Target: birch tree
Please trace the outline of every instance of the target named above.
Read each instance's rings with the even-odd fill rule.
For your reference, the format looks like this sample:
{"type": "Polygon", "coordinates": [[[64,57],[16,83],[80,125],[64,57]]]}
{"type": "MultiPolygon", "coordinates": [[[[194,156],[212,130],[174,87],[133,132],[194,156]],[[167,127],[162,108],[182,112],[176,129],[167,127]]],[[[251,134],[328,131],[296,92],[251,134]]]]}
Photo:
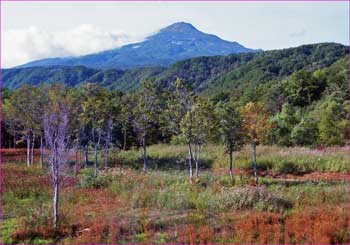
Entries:
{"type": "Polygon", "coordinates": [[[256,147],[264,138],[266,134],[267,130],[271,128],[271,124],[269,123],[269,119],[270,115],[267,113],[262,105],[250,102],[242,109],[243,122],[243,126],[245,130],[248,141],[252,144],[253,152],[253,164],[255,180],[256,184],[258,184],[257,166],[256,157],[256,147]]]}
{"type": "Polygon", "coordinates": [[[188,150],[189,177],[189,179],[192,184],[193,173],[192,162],[193,158],[192,139],[193,138],[192,131],[193,120],[192,113],[192,109],[194,105],[195,100],[195,96],[192,87],[183,80],[178,77],[174,84],[174,92],[170,94],[165,111],[162,115],[163,128],[171,133],[177,137],[181,136],[187,138],[186,142],[188,150]],[[186,119],[183,118],[186,117],[186,119]]]}
{"type": "Polygon", "coordinates": [[[9,122],[14,124],[15,133],[21,134],[22,139],[26,141],[27,151],[27,166],[33,165],[34,155],[33,157],[34,149],[34,145],[36,132],[41,131],[42,107],[39,103],[38,104],[40,96],[36,87],[28,85],[24,85],[19,89],[14,92],[9,99],[6,108],[6,116],[9,122]]]}
{"type": "Polygon", "coordinates": [[[43,118],[43,124],[46,144],[48,148],[49,152],[49,163],[51,168],[51,172],[53,184],[53,225],[56,230],[58,228],[59,218],[59,212],[58,208],[59,200],[60,171],[62,165],[65,161],[67,147],[68,143],[69,135],[69,118],[70,114],[68,101],[64,94],[62,94],[61,87],[51,89],[49,96],[49,103],[46,111],[43,118]]]}
{"type": "Polygon", "coordinates": [[[147,138],[148,138],[153,126],[158,123],[158,117],[160,110],[160,103],[159,99],[161,95],[158,90],[153,81],[143,81],[141,89],[138,93],[134,95],[135,103],[135,107],[133,113],[133,122],[132,122],[134,130],[137,135],[138,139],[143,150],[142,159],[143,157],[143,169],[145,172],[148,168],[147,149],[147,138]]]}
{"type": "Polygon", "coordinates": [[[105,107],[107,94],[107,90],[101,87],[96,84],[88,83],[83,88],[83,94],[82,111],[80,115],[82,121],[83,121],[86,128],[90,128],[90,137],[94,150],[94,175],[97,176],[98,174],[98,152],[101,143],[103,131],[103,126],[106,119],[105,115],[106,113],[105,107]]]}
{"type": "Polygon", "coordinates": [[[233,168],[233,152],[239,150],[244,142],[244,138],[242,124],[242,119],[237,106],[232,102],[230,101],[225,103],[219,103],[216,107],[216,112],[219,123],[219,134],[222,141],[226,147],[227,151],[229,155],[229,173],[232,180],[233,176],[232,172],[233,168]]]}
{"type": "MultiPolygon", "coordinates": [[[[201,99],[197,99],[197,100],[190,111],[188,111],[182,119],[180,124],[183,138],[185,139],[188,145],[189,151],[189,157],[195,161],[195,176],[198,181],[199,175],[199,167],[200,155],[202,150],[202,146],[212,137],[216,128],[216,121],[214,113],[214,109],[211,104],[208,100],[201,99]]],[[[190,182],[192,182],[192,160],[190,163],[190,182]]]]}
{"type": "Polygon", "coordinates": [[[127,95],[123,95],[120,102],[122,106],[121,105],[120,112],[119,121],[121,125],[122,133],[123,140],[121,141],[123,142],[122,149],[125,151],[127,148],[127,139],[128,139],[127,135],[128,129],[132,129],[131,121],[132,122],[133,121],[132,118],[133,104],[132,97],[130,94],[125,94],[127,95]]]}
{"type": "Polygon", "coordinates": [[[121,95],[119,91],[115,91],[111,93],[107,93],[104,99],[105,102],[104,107],[104,111],[103,115],[104,119],[103,121],[104,141],[104,167],[106,168],[108,167],[109,155],[109,151],[112,144],[112,131],[115,124],[120,121],[120,118],[121,101],[120,97],[121,95]]]}

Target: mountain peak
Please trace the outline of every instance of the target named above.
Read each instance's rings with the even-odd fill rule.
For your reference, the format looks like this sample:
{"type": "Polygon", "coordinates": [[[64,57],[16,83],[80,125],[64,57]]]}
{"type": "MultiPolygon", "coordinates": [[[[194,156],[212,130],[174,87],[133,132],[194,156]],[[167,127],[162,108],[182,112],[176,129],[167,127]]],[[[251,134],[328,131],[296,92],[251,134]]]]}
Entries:
{"type": "Polygon", "coordinates": [[[192,24],[185,22],[177,22],[171,25],[161,29],[160,32],[183,32],[183,33],[191,31],[198,31],[192,24]]]}
{"type": "Polygon", "coordinates": [[[208,56],[225,55],[234,53],[251,52],[256,52],[256,51],[245,47],[236,42],[232,42],[224,40],[214,35],[205,33],[195,28],[192,24],[184,22],[177,22],[160,30],[153,35],[148,37],[142,42],[130,44],[112,50],[76,57],[45,59],[28,63],[21,66],[24,67],[62,65],[68,66],[77,65],[81,65],[93,68],[104,68],[102,69],[116,68],[123,69],[137,67],[164,66],[168,66],[178,61],[195,57],[204,56],[208,56]]]}

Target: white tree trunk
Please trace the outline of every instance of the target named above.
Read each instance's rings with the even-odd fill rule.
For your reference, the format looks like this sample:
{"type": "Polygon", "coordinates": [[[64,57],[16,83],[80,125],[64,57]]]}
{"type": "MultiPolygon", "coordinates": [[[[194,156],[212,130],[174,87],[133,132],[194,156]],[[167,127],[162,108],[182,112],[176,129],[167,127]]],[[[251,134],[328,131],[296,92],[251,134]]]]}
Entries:
{"type": "Polygon", "coordinates": [[[31,144],[30,135],[28,131],[26,138],[27,144],[27,166],[30,166],[31,163],[30,158],[30,146],[31,144]]]}
{"type": "Polygon", "coordinates": [[[193,156],[192,151],[191,143],[188,143],[188,148],[189,154],[188,158],[189,162],[189,173],[190,183],[192,183],[193,174],[192,173],[192,160],[193,156]]]}
{"type": "Polygon", "coordinates": [[[143,136],[142,142],[143,152],[143,170],[146,171],[147,171],[148,165],[147,156],[146,141],[146,136],[143,136]]]}
{"type": "Polygon", "coordinates": [[[94,164],[95,170],[94,174],[96,178],[97,174],[98,176],[98,149],[100,142],[101,136],[101,132],[99,129],[98,134],[98,139],[96,143],[95,140],[95,130],[93,130],[93,140],[95,145],[94,146],[95,162],[94,164]]]}
{"type": "Polygon", "coordinates": [[[40,140],[40,167],[43,167],[43,138],[41,135],[40,140]]]}
{"type": "Polygon", "coordinates": [[[107,168],[108,168],[108,164],[109,152],[108,146],[105,146],[104,157],[104,167],[107,168]]]}
{"type": "Polygon", "coordinates": [[[253,143],[253,164],[254,172],[255,180],[256,184],[258,184],[258,180],[257,169],[256,154],[256,145],[257,144],[253,143]]]}
{"type": "Polygon", "coordinates": [[[79,151],[78,146],[75,151],[75,163],[74,174],[77,175],[78,169],[78,155],[79,151]]]}
{"type": "Polygon", "coordinates": [[[108,122],[107,133],[105,145],[104,163],[105,168],[109,167],[108,166],[109,148],[111,140],[111,132],[112,122],[110,119],[108,122]]]}
{"type": "Polygon", "coordinates": [[[35,133],[33,132],[32,147],[32,148],[31,152],[32,150],[31,155],[31,164],[34,165],[34,151],[35,137],[35,133]]]}
{"type": "Polygon", "coordinates": [[[58,174],[55,174],[54,181],[54,190],[53,203],[54,221],[54,228],[56,229],[58,226],[59,211],[58,209],[59,195],[58,197],[59,189],[59,181],[58,174]]]}
{"type": "Polygon", "coordinates": [[[98,161],[97,157],[98,159],[97,154],[97,144],[95,144],[94,149],[95,160],[94,163],[94,176],[96,177],[98,174],[98,172],[97,159],[98,161]]]}
{"type": "Polygon", "coordinates": [[[59,211],[58,207],[59,201],[59,187],[60,169],[60,165],[64,164],[65,160],[65,155],[67,148],[69,137],[69,124],[68,111],[61,107],[60,108],[62,111],[59,112],[55,111],[49,111],[44,117],[43,123],[44,123],[45,142],[48,149],[49,154],[50,152],[49,162],[51,166],[51,170],[53,183],[53,225],[54,229],[58,229],[59,219],[59,211]]]}
{"type": "Polygon", "coordinates": [[[88,157],[89,151],[88,147],[89,148],[88,144],[86,144],[85,147],[84,152],[84,156],[85,158],[84,161],[85,159],[84,168],[88,167],[87,166],[89,161],[88,157]]]}
{"type": "Polygon", "coordinates": [[[233,149],[232,145],[230,145],[229,150],[229,171],[231,179],[233,179],[233,172],[232,174],[233,166],[233,149]]]}

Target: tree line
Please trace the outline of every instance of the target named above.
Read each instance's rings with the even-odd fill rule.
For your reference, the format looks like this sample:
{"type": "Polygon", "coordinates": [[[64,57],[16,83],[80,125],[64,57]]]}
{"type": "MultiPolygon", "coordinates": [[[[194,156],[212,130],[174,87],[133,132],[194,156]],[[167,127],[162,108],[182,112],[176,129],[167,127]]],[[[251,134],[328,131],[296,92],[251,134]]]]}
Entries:
{"type": "MultiPolygon", "coordinates": [[[[147,144],[176,142],[188,145],[188,158],[189,166],[194,165],[197,178],[202,146],[209,142],[220,142],[227,145],[227,152],[231,155],[245,143],[260,144],[275,144],[287,146],[298,145],[345,145],[349,138],[347,131],[349,124],[349,100],[341,82],[336,86],[327,86],[325,71],[321,70],[313,73],[302,70],[293,74],[290,79],[280,82],[272,81],[263,85],[270,89],[259,96],[260,87],[250,94],[249,89],[242,95],[233,90],[218,97],[209,97],[194,93],[193,87],[184,80],[179,78],[167,89],[162,88],[160,84],[151,79],[143,81],[139,90],[125,94],[116,90],[109,90],[94,83],[87,83],[76,88],[69,88],[62,84],[34,86],[26,85],[15,91],[3,91],[3,116],[2,127],[3,147],[27,147],[27,166],[32,165],[34,160],[34,148],[40,148],[40,165],[43,165],[43,151],[47,144],[45,134],[44,116],[52,110],[51,100],[64,96],[70,116],[68,127],[69,131],[68,148],[79,154],[83,151],[84,159],[83,168],[89,163],[89,150],[93,150],[95,174],[98,175],[98,153],[103,152],[104,166],[108,168],[109,152],[113,146],[124,150],[134,146],[143,148],[143,169],[148,170],[147,144]]],[[[192,167],[190,167],[190,177],[192,180],[192,167]]]]}
{"type": "MultiPolygon", "coordinates": [[[[96,177],[98,173],[98,154],[102,152],[104,157],[103,161],[104,167],[108,167],[110,148],[115,147],[125,150],[134,145],[142,148],[143,170],[150,168],[147,159],[147,145],[159,142],[176,142],[188,145],[188,160],[190,168],[190,181],[192,181],[192,165],[194,165],[196,178],[198,178],[199,163],[202,146],[209,142],[220,141],[226,145],[230,155],[247,141],[244,139],[251,139],[251,143],[258,143],[265,132],[266,125],[270,125],[267,112],[258,104],[250,103],[241,109],[233,100],[214,104],[210,99],[196,95],[191,87],[182,79],[177,79],[172,90],[161,90],[153,80],[144,81],[138,91],[128,94],[124,94],[118,91],[110,91],[96,84],[88,83],[78,88],[69,88],[59,83],[50,85],[36,86],[26,85],[4,97],[3,112],[3,128],[5,129],[6,139],[10,147],[17,147],[26,146],[27,152],[27,166],[34,165],[34,148],[40,149],[40,165],[43,165],[44,148],[53,149],[56,145],[51,145],[52,137],[58,137],[61,129],[64,134],[65,151],[75,151],[76,155],[82,152],[85,158],[82,167],[86,167],[89,162],[89,151],[92,150],[95,173],[96,177]],[[51,126],[61,127],[53,133],[51,126]],[[59,118],[64,111],[64,119],[59,118]],[[64,125],[60,124],[63,119],[64,125]]],[[[230,166],[232,175],[232,159],[230,166]]]]}
{"type": "Polygon", "coordinates": [[[252,165],[256,181],[258,184],[256,149],[257,144],[302,145],[345,145],[349,140],[349,103],[346,76],[343,72],[343,64],[339,62],[329,68],[312,72],[302,70],[294,73],[289,79],[281,81],[271,81],[255,87],[253,91],[247,88],[243,94],[233,89],[210,97],[196,93],[189,83],[179,78],[168,88],[161,87],[154,79],[145,79],[138,90],[126,94],[116,90],[109,90],[94,83],[86,83],[73,89],[59,83],[37,86],[25,85],[15,91],[3,90],[2,142],[9,147],[26,147],[28,167],[34,164],[34,148],[41,150],[39,164],[43,167],[45,152],[48,156],[47,162],[51,168],[54,192],[54,224],[57,224],[58,217],[59,177],[61,167],[70,160],[69,155],[74,151],[76,156],[74,168],[75,174],[80,167],[85,167],[92,161],[94,165],[94,176],[98,175],[99,168],[98,157],[103,155],[103,167],[109,167],[109,153],[112,148],[123,150],[136,146],[142,149],[143,170],[147,171],[149,167],[147,152],[147,145],[158,143],[174,143],[186,145],[188,150],[187,158],[190,183],[198,179],[203,145],[210,142],[223,143],[229,155],[229,173],[232,178],[233,154],[245,144],[252,145],[252,165]],[[78,154],[84,155],[84,161],[79,163],[78,154]],[[94,158],[89,160],[91,149],[94,158]]]}

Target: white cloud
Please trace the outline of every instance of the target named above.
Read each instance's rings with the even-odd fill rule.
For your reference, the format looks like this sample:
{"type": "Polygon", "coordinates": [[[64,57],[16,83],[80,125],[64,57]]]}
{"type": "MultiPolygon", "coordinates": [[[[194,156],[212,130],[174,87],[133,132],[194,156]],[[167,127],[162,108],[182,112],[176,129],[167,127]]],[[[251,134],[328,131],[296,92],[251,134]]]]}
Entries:
{"type": "Polygon", "coordinates": [[[61,31],[47,31],[33,26],[26,29],[19,29],[3,31],[2,36],[1,58],[2,62],[1,66],[5,68],[15,66],[39,59],[53,57],[76,56],[102,51],[119,47],[123,45],[141,40],[141,37],[132,37],[120,31],[107,31],[92,25],[87,25],[85,24],[69,30],[61,31]]]}

